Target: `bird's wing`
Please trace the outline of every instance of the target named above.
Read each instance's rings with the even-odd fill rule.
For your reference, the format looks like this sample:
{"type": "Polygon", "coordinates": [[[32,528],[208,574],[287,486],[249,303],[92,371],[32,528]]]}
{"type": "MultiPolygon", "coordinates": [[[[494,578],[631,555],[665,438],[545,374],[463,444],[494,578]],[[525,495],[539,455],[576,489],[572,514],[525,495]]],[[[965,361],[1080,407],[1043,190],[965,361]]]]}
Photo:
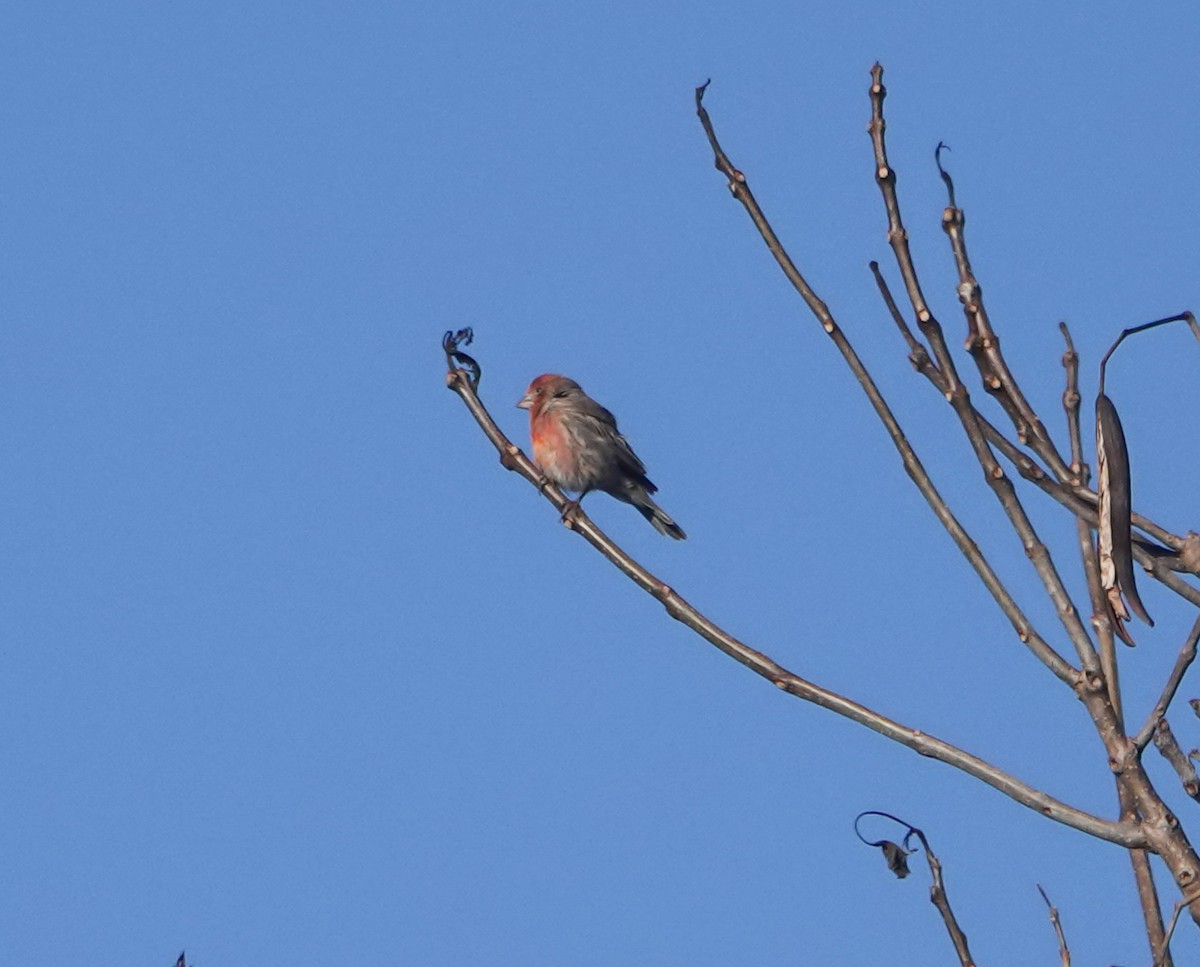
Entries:
{"type": "Polygon", "coordinates": [[[647,479],[644,465],[623,435],[615,430],[613,432],[622,468],[631,476],[638,478],[648,492],[653,493],[658,489],[647,479]]]}
{"type": "Polygon", "coordinates": [[[592,432],[607,438],[612,442],[622,472],[639,480],[651,494],[657,489],[646,478],[645,466],[619,430],[616,419],[609,410],[586,395],[582,395],[576,402],[578,414],[584,424],[588,425],[592,432]]]}
{"type": "Polygon", "coordinates": [[[617,433],[617,421],[613,414],[606,408],[585,394],[580,391],[571,402],[571,406],[581,415],[596,421],[617,433]]]}

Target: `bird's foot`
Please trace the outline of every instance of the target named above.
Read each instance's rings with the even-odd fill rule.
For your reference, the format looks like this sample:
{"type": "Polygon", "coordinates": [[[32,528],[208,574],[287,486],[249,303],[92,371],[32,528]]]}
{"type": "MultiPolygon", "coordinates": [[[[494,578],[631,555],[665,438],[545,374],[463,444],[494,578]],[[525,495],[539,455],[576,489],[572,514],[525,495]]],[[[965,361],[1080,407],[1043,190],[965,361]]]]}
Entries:
{"type": "Polygon", "coordinates": [[[570,500],[565,504],[560,518],[563,524],[569,528],[574,529],[578,516],[581,512],[580,502],[579,498],[574,500],[570,500]]]}

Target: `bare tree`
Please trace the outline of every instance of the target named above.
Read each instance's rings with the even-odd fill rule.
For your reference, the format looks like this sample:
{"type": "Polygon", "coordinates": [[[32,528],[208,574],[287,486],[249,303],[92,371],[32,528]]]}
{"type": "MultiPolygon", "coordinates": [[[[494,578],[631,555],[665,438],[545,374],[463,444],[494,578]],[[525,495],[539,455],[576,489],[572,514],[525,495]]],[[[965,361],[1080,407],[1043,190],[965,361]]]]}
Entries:
{"type": "MultiPolygon", "coordinates": [[[[1069,446],[1060,450],[1007,363],[969,259],[964,216],[938,148],[935,159],[949,197],[941,219],[958,275],[957,293],[967,325],[966,349],[982,388],[1005,416],[999,427],[979,410],[951,353],[944,331],[926,300],[910,251],[885,137],[883,68],[871,68],[869,132],[890,245],[916,329],[910,326],[875,262],[870,268],[915,369],[949,404],[991,491],[1023,547],[1074,651],[1063,655],[1036,628],[937,489],[877,385],[829,309],[791,259],[752,193],[747,178],[725,153],[703,100],[707,84],[695,90],[696,108],[716,164],[778,264],[863,389],[916,487],[1012,626],[1016,638],[1065,686],[1065,695],[1083,704],[1106,754],[1096,765],[1114,775],[1116,802],[1115,819],[1095,815],[1048,795],[981,757],[805,679],[726,632],[620,548],[545,478],[529,458],[503,434],[477,395],[480,365],[461,349],[472,339],[469,330],[446,334],[447,379],[497,450],[504,466],[527,479],[562,513],[572,528],[688,628],[783,691],[859,723],[900,744],[959,769],[1049,819],[1127,849],[1154,964],[1168,964],[1170,932],[1183,909],[1200,925],[1200,858],[1144,768],[1143,753],[1152,742],[1174,768],[1188,794],[1200,800],[1200,780],[1171,732],[1167,715],[1200,641],[1200,616],[1194,624],[1153,708],[1131,729],[1121,699],[1116,639],[1134,644],[1126,623],[1132,615],[1151,622],[1136,590],[1134,562],[1188,605],[1200,608],[1200,588],[1190,579],[1200,573],[1200,534],[1179,535],[1132,511],[1126,445],[1116,407],[1103,388],[1103,360],[1096,412],[1098,474],[1095,490],[1084,454],[1078,357],[1065,323],[1063,403],[1069,446]],[[1060,566],[1032,523],[1011,472],[1031,484],[1027,493],[1047,496],[1076,520],[1075,554],[1087,579],[1088,600],[1076,603],[1065,585],[1060,566]],[[1168,930],[1148,857],[1159,855],[1175,883],[1175,915],[1168,930]]],[[[932,894],[962,964],[972,963],[965,936],[950,911],[939,864],[921,831],[905,823],[904,845],[878,841],[899,876],[907,872],[903,860],[914,837],[921,842],[933,876],[932,894]]],[[[1190,312],[1126,330],[1117,341],[1140,330],[1182,320],[1200,339],[1200,329],[1190,312]]],[[[1070,957],[1057,912],[1043,891],[1064,965],[1070,957]]]]}

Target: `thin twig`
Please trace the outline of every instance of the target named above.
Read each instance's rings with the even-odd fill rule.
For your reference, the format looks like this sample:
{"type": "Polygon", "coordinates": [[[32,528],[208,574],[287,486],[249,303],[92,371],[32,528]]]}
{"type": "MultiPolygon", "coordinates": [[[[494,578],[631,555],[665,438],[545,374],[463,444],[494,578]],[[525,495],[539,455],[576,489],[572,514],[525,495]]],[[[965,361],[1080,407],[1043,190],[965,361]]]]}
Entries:
{"type": "MultiPolygon", "coordinates": [[[[1165,967],[1172,967],[1173,962],[1166,946],[1166,937],[1158,892],[1154,879],[1148,851],[1143,849],[1133,849],[1128,852],[1134,874],[1137,892],[1142,911],[1153,962],[1160,963],[1165,967]]],[[[1133,820],[1133,814],[1128,814],[1125,818],[1133,820]]]]}
{"type": "Polygon", "coordinates": [[[876,261],[872,260],[869,265],[882,297],[909,350],[909,358],[917,372],[924,374],[943,394],[948,391],[945,377],[932,360],[926,347],[916,338],[900,310],[876,261]]]}
{"type": "Polygon", "coordinates": [[[1079,391],[1079,357],[1074,345],[1068,326],[1065,322],[1060,322],[1059,327],[1065,343],[1065,348],[1062,361],[1066,376],[1066,386],[1063,393],[1062,404],[1066,418],[1071,455],[1070,475],[1073,482],[1087,484],[1091,472],[1084,459],[1081,426],[1081,395],[1079,391]]]}
{"type": "Polygon", "coordinates": [[[991,324],[983,299],[982,290],[970,264],[965,238],[965,214],[956,204],[952,179],[941,163],[940,153],[943,146],[939,145],[935,158],[939,172],[948,189],[949,204],[942,215],[942,226],[949,239],[959,275],[958,293],[968,325],[967,350],[975,361],[986,391],[994,396],[1009,416],[1018,432],[1018,438],[1029,445],[1046,463],[1059,480],[1069,479],[1070,472],[1036,412],[1028,401],[1009,368],[1000,347],[1000,341],[991,324]]]}
{"type": "Polygon", "coordinates": [[[1071,956],[1060,921],[1058,910],[1051,902],[1045,890],[1041,885],[1037,883],[1037,888],[1043,899],[1049,911],[1049,917],[1058,942],[1060,957],[1061,967],[1070,967],[1071,961],[1071,956]]]}
{"type": "Polygon", "coordinates": [[[1103,394],[1105,390],[1105,379],[1107,362],[1126,337],[1167,324],[1179,321],[1186,322],[1196,338],[1200,342],[1200,325],[1189,310],[1181,313],[1123,330],[1116,340],[1102,358],[1099,368],[1099,393],[1103,394]]]}
{"type": "MultiPolygon", "coordinates": [[[[569,525],[644,591],[659,600],[669,614],[729,656],[789,694],[855,721],[921,754],[950,764],[1048,818],[1127,848],[1148,845],[1145,833],[1139,826],[1105,820],[1068,805],[1032,787],[982,759],[922,731],[901,724],[847,698],[804,679],[724,631],[626,553],[582,512],[566,519],[569,525]]],[[[561,513],[568,503],[566,496],[546,482],[538,467],[503,433],[477,395],[466,371],[452,367],[447,374],[447,386],[462,400],[500,456],[502,465],[524,477],[561,513]]]]}
{"type": "Polygon", "coordinates": [[[1182,899],[1175,904],[1174,910],[1167,929],[1163,947],[1163,953],[1162,958],[1155,960],[1153,967],[1169,967],[1170,961],[1169,946],[1181,912],[1186,904],[1186,900],[1182,899]]]}
{"type": "Polygon", "coordinates": [[[930,890],[931,901],[940,913],[962,967],[975,967],[970,953],[966,936],[960,927],[950,906],[944,883],[942,868],[940,861],[929,845],[928,841],[921,829],[913,828],[912,833],[920,839],[930,870],[932,879],[930,890]]]}
{"type": "Polygon", "coordinates": [[[1175,663],[1159,698],[1144,724],[1133,739],[1133,743],[1139,751],[1144,749],[1152,739],[1156,729],[1166,714],[1187,671],[1195,659],[1200,638],[1200,617],[1198,617],[1180,650],[1175,663]]]}
{"type": "Polygon", "coordinates": [[[1196,801],[1200,801],[1200,778],[1188,757],[1182,750],[1170,727],[1167,719],[1163,718],[1158,721],[1153,733],[1153,742],[1160,753],[1170,764],[1176,773],[1186,794],[1196,801]]]}
{"type": "MultiPolygon", "coordinates": [[[[1135,886],[1145,925],[1147,939],[1153,960],[1159,958],[1165,946],[1165,933],[1159,895],[1150,861],[1150,851],[1143,849],[1130,849],[1128,853],[1135,881],[1135,886]]],[[[1122,820],[1136,822],[1137,818],[1133,797],[1125,785],[1117,781],[1122,820]]],[[[1170,965],[1170,956],[1168,952],[1165,964],[1170,965]]]]}

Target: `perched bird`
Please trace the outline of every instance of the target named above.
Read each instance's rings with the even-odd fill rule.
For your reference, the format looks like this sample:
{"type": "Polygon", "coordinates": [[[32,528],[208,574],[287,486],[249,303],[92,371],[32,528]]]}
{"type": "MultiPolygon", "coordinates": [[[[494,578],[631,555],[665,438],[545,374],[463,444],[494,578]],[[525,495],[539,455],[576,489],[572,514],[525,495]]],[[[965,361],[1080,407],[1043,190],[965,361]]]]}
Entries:
{"type": "Polygon", "coordinates": [[[610,411],[589,397],[575,381],[558,374],[544,374],[534,379],[517,406],[530,411],[530,427],[533,456],[547,478],[562,489],[579,492],[579,497],[570,503],[564,513],[564,519],[591,490],[599,490],[632,505],[662,534],[681,540],[687,535],[651,497],[658,489],[646,476],[645,467],[618,429],[616,420],[610,411]]]}

